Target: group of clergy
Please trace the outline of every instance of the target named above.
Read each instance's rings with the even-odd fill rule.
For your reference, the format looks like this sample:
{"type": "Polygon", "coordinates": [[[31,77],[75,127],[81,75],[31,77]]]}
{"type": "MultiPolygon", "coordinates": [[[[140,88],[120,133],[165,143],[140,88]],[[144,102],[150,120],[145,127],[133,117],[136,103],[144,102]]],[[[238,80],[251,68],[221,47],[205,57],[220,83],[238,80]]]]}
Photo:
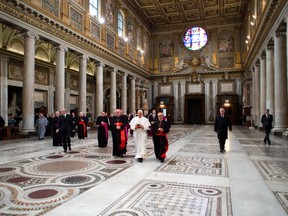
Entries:
{"type": "Polygon", "coordinates": [[[126,115],[123,114],[122,110],[117,109],[112,116],[108,117],[106,113],[102,112],[100,116],[98,116],[96,120],[96,124],[99,125],[98,130],[98,147],[102,148],[107,147],[108,139],[108,133],[109,127],[112,133],[113,147],[113,151],[112,153],[114,157],[123,157],[127,151],[126,147],[128,138],[128,129],[134,133],[130,133],[133,137],[134,142],[136,151],[135,158],[138,162],[142,163],[144,158],[147,156],[146,146],[147,142],[147,134],[153,135],[154,149],[156,158],[162,162],[164,162],[168,148],[168,144],[167,133],[169,133],[170,127],[169,123],[163,120],[163,113],[159,112],[157,115],[155,110],[153,110],[151,115],[147,118],[143,116],[143,111],[138,109],[137,116],[130,118],[126,115]]]}
{"type": "Polygon", "coordinates": [[[51,115],[52,117],[52,128],[53,146],[63,146],[64,150],[64,152],[67,152],[67,146],[70,151],[71,149],[71,143],[70,138],[75,136],[76,130],[77,132],[79,141],[77,142],[83,142],[87,136],[88,119],[85,113],[81,112],[80,111],[78,116],[77,117],[73,111],[71,114],[66,112],[66,108],[65,110],[64,108],[59,111],[57,111],[51,115]],[[63,145],[68,145],[65,147],[63,145]]]}

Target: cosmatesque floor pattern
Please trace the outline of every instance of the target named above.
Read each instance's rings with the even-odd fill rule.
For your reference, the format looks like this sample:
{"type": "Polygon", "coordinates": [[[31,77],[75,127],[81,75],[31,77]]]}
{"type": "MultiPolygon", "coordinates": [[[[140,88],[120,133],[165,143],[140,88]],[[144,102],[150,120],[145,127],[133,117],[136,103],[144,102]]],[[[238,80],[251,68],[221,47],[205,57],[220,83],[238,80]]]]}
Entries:
{"type": "Polygon", "coordinates": [[[152,139],[149,137],[147,143],[147,156],[142,163],[137,163],[134,158],[135,152],[133,140],[129,135],[127,154],[122,158],[112,158],[112,146],[111,133],[107,148],[97,148],[97,134],[95,130],[89,131],[88,138],[83,142],[78,142],[77,138],[72,138],[72,150],[68,154],[64,153],[62,147],[53,147],[50,136],[42,141],[31,138],[18,140],[0,141],[0,215],[41,215],[60,216],[71,215],[133,216],[195,216],[226,216],[288,215],[288,141],[276,136],[271,135],[272,145],[263,145],[264,132],[240,126],[234,126],[226,143],[226,154],[220,154],[217,137],[211,125],[202,126],[192,125],[173,125],[168,137],[169,143],[169,148],[165,162],[161,163],[155,159],[152,139]]]}

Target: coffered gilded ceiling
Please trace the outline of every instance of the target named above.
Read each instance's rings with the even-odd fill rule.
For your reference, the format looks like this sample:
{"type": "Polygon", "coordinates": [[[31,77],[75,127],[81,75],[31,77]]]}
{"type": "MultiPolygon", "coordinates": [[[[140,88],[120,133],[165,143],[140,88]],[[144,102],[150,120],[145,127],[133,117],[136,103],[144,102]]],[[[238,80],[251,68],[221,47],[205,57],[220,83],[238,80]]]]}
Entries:
{"type": "Polygon", "coordinates": [[[235,19],[240,20],[244,19],[244,14],[246,13],[248,1],[246,0],[127,0],[130,4],[152,29],[161,29],[161,27],[173,26],[176,24],[189,24],[193,22],[207,22],[211,21],[220,20],[225,23],[235,22],[235,19]]]}

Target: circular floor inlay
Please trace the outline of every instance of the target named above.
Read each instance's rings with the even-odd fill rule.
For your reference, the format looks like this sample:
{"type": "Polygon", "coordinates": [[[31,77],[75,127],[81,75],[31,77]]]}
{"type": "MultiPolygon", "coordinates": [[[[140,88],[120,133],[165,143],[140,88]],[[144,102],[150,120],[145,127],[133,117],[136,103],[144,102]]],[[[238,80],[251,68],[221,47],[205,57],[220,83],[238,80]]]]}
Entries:
{"type": "Polygon", "coordinates": [[[32,178],[26,177],[15,177],[17,178],[12,178],[7,180],[8,182],[13,183],[18,183],[27,181],[31,179],[32,178]]]}
{"type": "Polygon", "coordinates": [[[127,162],[123,160],[109,160],[111,161],[107,161],[106,163],[111,164],[122,164],[127,162]]]}
{"type": "Polygon", "coordinates": [[[0,173],[9,172],[15,170],[15,168],[0,168],[0,173]]]}
{"type": "Polygon", "coordinates": [[[58,161],[46,163],[39,166],[36,168],[40,171],[51,172],[67,172],[79,170],[84,168],[88,166],[89,165],[85,162],[81,161],[74,161],[70,160],[72,161],[58,161]]]}
{"type": "Polygon", "coordinates": [[[41,190],[35,191],[29,194],[28,195],[29,198],[36,199],[41,199],[51,197],[57,194],[58,192],[58,191],[51,189],[45,189],[41,190]]]}
{"type": "Polygon", "coordinates": [[[220,191],[221,190],[210,188],[205,189],[207,188],[200,188],[202,189],[198,189],[197,192],[202,195],[211,196],[217,196],[223,193],[220,191]]]}
{"type": "Polygon", "coordinates": [[[59,155],[54,155],[50,156],[46,157],[46,158],[51,159],[63,158],[65,156],[59,155]]]}
{"type": "Polygon", "coordinates": [[[72,177],[68,177],[64,179],[62,179],[62,182],[68,184],[76,184],[88,182],[91,178],[86,176],[70,176],[72,177]]]}

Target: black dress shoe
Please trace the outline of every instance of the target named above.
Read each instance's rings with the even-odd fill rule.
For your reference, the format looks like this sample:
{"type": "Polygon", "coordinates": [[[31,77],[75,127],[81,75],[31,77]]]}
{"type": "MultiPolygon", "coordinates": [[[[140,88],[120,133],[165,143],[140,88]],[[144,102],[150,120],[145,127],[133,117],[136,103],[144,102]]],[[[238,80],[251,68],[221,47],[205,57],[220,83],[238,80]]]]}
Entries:
{"type": "Polygon", "coordinates": [[[165,159],[163,158],[160,159],[161,163],[163,163],[165,159]]]}
{"type": "Polygon", "coordinates": [[[69,147],[69,151],[71,151],[71,147],[69,147]]]}
{"type": "Polygon", "coordinates": [[[224,153],[224,150],[221,149],[220,152],[223,153],[224,153]]]}
{"type": "Polygon", "coordinates": [[[138,162],[142,163],[143,162],[143,158],[138,158],[138,162]]]}
{"type": "Polygon", "coordinates": [[[268,145],[271,145],[271,142],[268,142],[268,145]]]}

